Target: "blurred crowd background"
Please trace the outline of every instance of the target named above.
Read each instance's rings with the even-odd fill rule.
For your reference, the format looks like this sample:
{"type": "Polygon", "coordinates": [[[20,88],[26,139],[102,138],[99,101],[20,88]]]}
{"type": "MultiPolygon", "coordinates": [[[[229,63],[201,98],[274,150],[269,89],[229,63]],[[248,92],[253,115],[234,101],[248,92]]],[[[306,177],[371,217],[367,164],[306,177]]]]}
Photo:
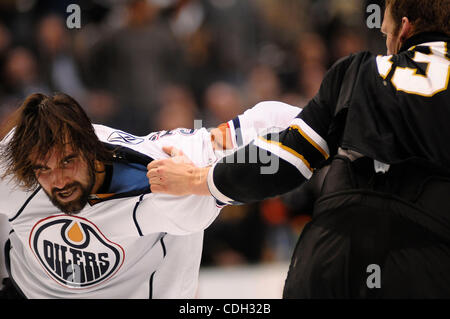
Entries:
{"type": "MultiPolygon", "coordinates": [[[[382,5],[381,0],[115,0],[0,0],[0,121],[17,108],[28,94],[38,92],[49,94],[63,91],[78,100],[94,122],[111,126],[138,135],[180,127],[193,128],[195,119],[202,119],[204,127],[211,128],[229,120],[261,101],[276,100],[302,107],[316,94],[326,70],[340,58],[354,52],[365,50],[384,55],[386,49],[379,29],[369,29],[366,24],[368,4],[372,3],[382,5]],[[81,9],[81,28],[69,29],[66,22],[70,14],[66,10],[70,4],[78,4],[81,9]]],[[[297,209],[295,196],[285,196],[250,205],[226,207],[206,233],[202,266],[247,264],[289,260],[299,234],[310,218],[308,211],[297,209]]]]}

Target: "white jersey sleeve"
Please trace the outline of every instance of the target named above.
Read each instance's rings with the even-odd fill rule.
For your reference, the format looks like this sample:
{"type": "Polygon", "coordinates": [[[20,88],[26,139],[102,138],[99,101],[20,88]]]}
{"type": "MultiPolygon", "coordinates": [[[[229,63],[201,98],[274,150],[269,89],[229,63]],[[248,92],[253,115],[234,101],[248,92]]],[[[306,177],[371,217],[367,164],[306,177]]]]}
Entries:
{"type": "Polygon", "coordinates": [[[223,206],[219,206],[216,201],[212,196],[199,196],[195,195],[185,196],[175,196],[163,194],[149,194],[142,202],[139,206],[136,212],[136,219],[143,234],[159,232],[166,232],[175,235],[185,235],[201,231],[208,227],[215,219],[223,206]]]}
{"type": "Polygon", "coordinates": [[[303,109],[282,102],[272,101],[265,101],[257,104],[232,120],[228,121],[228,125],[230,128],[232,141],[234,149],[248,144],[258,136],[264,135],[270,133],[278,132],[287,128],[291,122],[303,109]]]}

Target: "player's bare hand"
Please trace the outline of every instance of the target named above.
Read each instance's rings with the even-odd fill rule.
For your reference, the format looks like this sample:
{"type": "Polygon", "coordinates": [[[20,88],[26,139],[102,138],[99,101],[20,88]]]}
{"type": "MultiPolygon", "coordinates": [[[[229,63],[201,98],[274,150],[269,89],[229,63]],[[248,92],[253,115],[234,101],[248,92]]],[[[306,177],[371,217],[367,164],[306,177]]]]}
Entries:
{"type": "Polygon", "coordinates": [[[205,195],[209,194],[206,184],[206,175],[209,168],[198,168],[182,151],[172,147],[163,147],[164,152],[171,156],[170,158],[158,160],[155,160],[148,164],[147,169],[148,169],[147,176],[149,180],[151,191],[154,193],[163,193],[175,195],[185,195],[192,194],[205,195]]]}

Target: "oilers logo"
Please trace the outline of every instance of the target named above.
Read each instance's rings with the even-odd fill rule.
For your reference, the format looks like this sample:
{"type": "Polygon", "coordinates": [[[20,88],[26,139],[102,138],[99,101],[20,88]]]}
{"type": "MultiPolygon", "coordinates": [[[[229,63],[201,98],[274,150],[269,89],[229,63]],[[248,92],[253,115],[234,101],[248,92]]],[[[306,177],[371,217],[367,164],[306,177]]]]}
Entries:
{"type": "Polygon", "coordinates": [[[104,282],[114,276],[123,264],[125,255],[122,247],[108,240],[93,223],[81,217],[65,215],[58,215],[43,219],[36,223],[31,232],[29,240],[29,246],[47,274],[58,283],[68,288],[87,288],[104,282]]]}

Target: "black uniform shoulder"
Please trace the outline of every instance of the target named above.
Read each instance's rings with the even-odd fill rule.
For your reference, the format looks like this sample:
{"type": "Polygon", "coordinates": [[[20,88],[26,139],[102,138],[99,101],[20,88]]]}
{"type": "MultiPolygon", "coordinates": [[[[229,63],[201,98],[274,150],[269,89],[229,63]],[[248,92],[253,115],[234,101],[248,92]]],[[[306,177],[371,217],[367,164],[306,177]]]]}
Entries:
{"type": "Polygon", "coordinates": [[[317,134],[326,139],[332,153],[336,148],[342,126],[339,119],[335,120],[337,113],[342,113],[339,111],[348,105],[355,81],[355,78],[358,74],[361,64],[373,57],[371,53],[367,51],[363,51],[342,58],[335,62],[325,75],[320,87],[319,91],[298,116],[309,125],[317,134]]]}
{"type": "Polygon", "coordinates": [[[363,62],[368,60],[368,58],[375,56],[369,51],[361,51],[359,52],[350,54],[350,55],[343,57],[336,61],[330,69],[330,71],[333,70],[337,70],[335,71],[342,70],[346,70],[352,62],[356,61],[360,61],[363,62]]]}
{"type": "Polygon", "coordinates": [[[322,102],[327,101],[325,102],[336,101],[337,97],[340,93],[345,78],[354,76],[349,74],[348,75],[349,71],[354,72],[359,72],[360,66],[368,61],[370,61],[373,56],[373,54],[367,51],[362,51],[342,58],[335,62],[332,66],[327,72],[323,79],[319,93],[315,98],[320,98],[322,102]]]}

